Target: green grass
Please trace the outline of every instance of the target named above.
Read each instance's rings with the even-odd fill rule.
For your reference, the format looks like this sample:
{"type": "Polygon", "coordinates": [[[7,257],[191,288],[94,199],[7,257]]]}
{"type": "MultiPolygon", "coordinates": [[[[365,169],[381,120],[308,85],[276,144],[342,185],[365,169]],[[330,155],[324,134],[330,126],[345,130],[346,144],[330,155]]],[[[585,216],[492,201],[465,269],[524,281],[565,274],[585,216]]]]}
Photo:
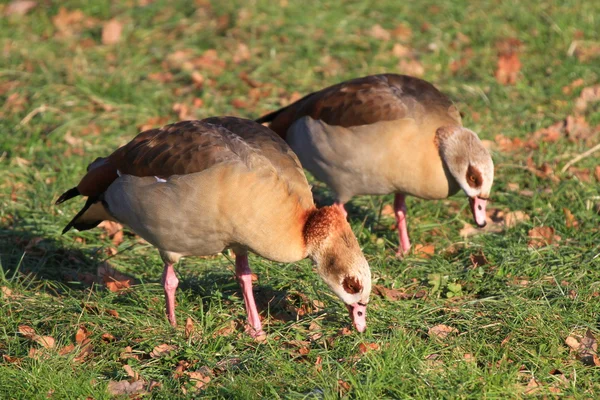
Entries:
{"type": "MultiPolygon", "coordinates": [[[[128,233],[110,263],[141,282],[122,295],[80,282],[81,275],[94,274],[112,243],[97,230],[59,235],[82,201],[74,201],[59,207],[52,205],[59,194],[76,183],[88,163],[131,139],[150,118],[163,117],[162,123],[177,121],[173,103],[188,105],[194,118],[231,114],[254,118],[286,103],[294,91],[302,94],[348,78],[383,72],[402,72],[391,49],[397,41],[412,48],[425,70],[424,77],[453,97],[464,115],[465,124],[490,141],[498,134],[521,138],[574,114],[574,104],[582,88],[600,82],[600,58],[582,60],[566,54],[573,40],[600,43],[599,2],[576,0],[560,2],[486,2],[308,1],[201,2],[155,1],[144,7],[133,1],[63,1],[61,6],[97,20],[87,24],[72,23],[73,37],[60,37],[52,21],[60,2],[43,3],[25,16],[0,18],[0,167],[0,285],[13,293],[0,299],[0,353],[20,361],[0,360],[0,398],[110,398],[107,381],[128,379],[123,364],[128,364],[144,379],[161,383],[148,397],[181,398],[188,379],[172,377],[178,361],[190,362],[189,372],[206,367],[216,372],[201,394],[214,398],[521,398],[532,376],[542,385],[536,395],[594,398],[600,395],[600,368],[586,367],[572,355],[563,340],[588,329],[600,338],[600,276],[599,183],[592,177],[589,183],[558,171],[569,160],[599,141],[597,133],[587,141],[562,138],[532,151],[495,152],[496,175],[492,208],[525,211],[532,219],[504,232],[462,239],[458,232],[470,218],[463,196],[433,203],[409,198],[409,228],[413,243],[434,244],[437,253],[428,260],[412,255],[401,261],[393,257],[397,239],[391,218],[378,216],[380,208],[392,198],[356,198],[350,206],[352,226],[370,263],[375,283],[389,287],[427,290],[427,298],[392,302],[372,295],[366,334],[337,334],[349,321],[344,308],[317,277],[308,261],[286,265],[251,257],[251,267],[260,276],[256,291],[273,315],[322,301],[323,306],[292,321],[269,320],[267,343],[256,344],[240,330],[220,335],[232,322],[243,323],[243,303],[228,258],[186,259],[177,268],[182,282],[177,294],[179,329],[173,330],[164,318],[160,259],[156,251],[128,233]],[[500,86],[494,78],[497,56],[496,41],[511,37],[520,39],[522,68],[515,86],[500,86]],[[206,78],[202,88],[194,85],[190,71],[167,60],[177,50],[190,50],[196,57],[213,48],[225,64],[221,73],[202,66],[195,68],[206,78]],[[550,225],[562,239],[557,246],[528,249],[528,230],[550,225]],[[78,362],[79,349],[61,356],[57,350],[74,343],[80,325],[90,330],[91,354],[78,362]],[[121,44],[101,45],[101,23],[115,16],[124,24],[121,44]],[[400,24],[411,27],[412,38],[383,41],[367,34],[375,23],[390,31],[400,24]],[[55,337],[57,349],[47,351],[18,333],[18,325],[31,325],[38,334],[55,337]],[[541,179],[522,167],[530,155],[535,164],[550,163],[560,180],[541,179]],[[447,298],[448,285],[435,292],[428,275],[436,273],[461,286],[457,297],[447,298]],[[459,332],[441,341],[426,333],[438,323],[455,327],[459,332]],[[153,347],[165,343],[178,346],[166,357],[150,358],[153,347]],[[470,61],[454,74],[448,66],[471,47],[470,61]],[[483,251],[490,263],[474,269],[469,257],[483,251]],[[197,332],[186,340],[182,326],[187,316],[193,320],[197,332]],[[253,56],[234,63],[239,43],[247,45],[253,56]],[[580,223],[576,228],[567,228],[562,208],[568,208],[580,223]],[[551,394],[557,368],[569,381],[551,394]],[[149,74],[166,71],[173,75],[169,83],[150,79],[149,74]],[[580,77],[585,84],[565,95],[562,88],[580,77]],[[263,85],[256,91],[239,78],[241,72],[263,85]],[[140,359],[119,357],[127,345],[142,355],[140,359]],[[380,348],[361,355],[359,344],[375,342],[380,348]],[[301,356],[294,340],[307,341],[308,354],[301,356]],[[311,322],[319,323],[321,337],[312,340],[311,322]],[[533,192],[531,198],[509,188],[509,183],[533,192]],[[456,39],[459,32],[469,37],[469,44],[456,39]],[[246,106],[236,109],[234,100],[245,100],[246,106]],[[102,340],[104,333],[113,334],[115,341],[102,340]],[[202,107],[192,107],[195,98],[202,99],[202,107]],[[339,380],[349,383],[349,392],[341,388],[339,380]],[[39,351],[30,358],[30,347],[39,351]]],[[[599,103],[589,105],[583,116],[599,132],[599,103]]],[[[575,165],[590,170],[599,164],[598,152],[575,165]]],[[[331,197],[324,186],[316,184],[320,196],[331,197]]]]}

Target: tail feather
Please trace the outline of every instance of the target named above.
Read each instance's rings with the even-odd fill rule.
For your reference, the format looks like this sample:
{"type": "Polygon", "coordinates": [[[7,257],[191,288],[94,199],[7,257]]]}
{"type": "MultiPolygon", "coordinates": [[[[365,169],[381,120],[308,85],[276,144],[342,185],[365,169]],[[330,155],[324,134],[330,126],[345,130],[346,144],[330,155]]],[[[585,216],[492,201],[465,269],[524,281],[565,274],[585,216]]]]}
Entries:
{"type": "Polygon", "coordinates": [[[56,200],[55,204],[57,205],[62,203],[72,198],[80,195],[81,194],[77,188],[78,187],[75,187],[68,190],[64,193],[56,200]]]}
{"type": "Polygon", "coordinates": [[[255,122],[260,123],[271,122],[280,114],[285,110],[288,108],[286,107],[280,109],[265,115],[255,120],[255,122]]]}
{"type": "Polygon", "coordinates": [[[83,215],[97,200],[96,196],[95,198],[89,197],[84,206],[75,216],[65,227],[61,233],[64,234],[74,227],[79,230],[83,230],[90,229],[98,225],[102,221],[98,221],[94,223],[77,223],[78,219],[83,216],[83,215]]]}

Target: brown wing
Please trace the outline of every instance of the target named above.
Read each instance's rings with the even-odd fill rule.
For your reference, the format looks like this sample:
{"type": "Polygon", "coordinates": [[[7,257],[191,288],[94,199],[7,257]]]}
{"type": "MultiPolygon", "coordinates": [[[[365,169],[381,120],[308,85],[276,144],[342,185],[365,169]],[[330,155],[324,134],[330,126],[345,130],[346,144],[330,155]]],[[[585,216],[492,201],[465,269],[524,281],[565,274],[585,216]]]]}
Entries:
{"type": "Polygon", "coordinates": [[[404,75],[390,74],[369,76],[347,81],[308,95],[287,107],[257,119],[259,123],[271,121],[270,128],[284,138],[287,131],[294,121],[305,116],[320,120],[330,125],[348,127],[371,124],[381,121],[386,121],[404,118],[419,118],[425,113],[435,113],[446,114],[445,119],[450,118],[460,123],[460,116],[450,100],[432,85],[424,80],[404,75]]]}
{"type": "Polygon", "coordinates": [[[77,187],[80,194],[93,197],[103,193],[118,176],[118,173],[137,176],[156,176],[164,179],[174,175],[183,175],[202,171],[219,163],[235,160],[250,162],[252,155],[262,155],[261,160],[267,159],[276,170],[295,185],[300,184],[308,185],[297,158],[285,143],[269,129],[252,121],[231,117],[215,117],[199,121],[186,121],[143,132],[126,145],[118,149],[107,158],[96,160],[77,187]]]}

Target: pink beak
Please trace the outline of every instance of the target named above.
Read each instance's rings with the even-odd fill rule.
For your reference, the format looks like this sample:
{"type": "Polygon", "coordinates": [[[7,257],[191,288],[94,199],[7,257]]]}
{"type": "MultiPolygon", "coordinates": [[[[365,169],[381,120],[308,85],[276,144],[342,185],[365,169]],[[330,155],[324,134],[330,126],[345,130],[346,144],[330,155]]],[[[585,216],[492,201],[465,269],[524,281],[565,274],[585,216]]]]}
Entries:
{"type": "Polygon", "coordinates": [[[350,314],[353,324],[357,331],[361,333],[365,331],[366,327],[366,305],[359,303],[354,303],[354,304],[346,306],[350,314]]]}
{"type": "Polygon", "coordinates": [[[469,200],[470,207],[475,221],[478,227],[482,228],[486,226],[486,211],[487,199],[483,199],[477,196],[475,197],[470,197],[469,200]]]}

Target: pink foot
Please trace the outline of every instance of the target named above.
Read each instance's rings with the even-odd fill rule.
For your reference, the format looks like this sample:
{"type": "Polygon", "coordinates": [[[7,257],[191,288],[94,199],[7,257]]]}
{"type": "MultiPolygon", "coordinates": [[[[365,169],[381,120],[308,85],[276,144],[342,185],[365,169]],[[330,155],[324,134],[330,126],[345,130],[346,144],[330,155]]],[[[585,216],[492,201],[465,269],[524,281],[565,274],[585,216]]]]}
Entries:
{"type": "Polygon", "coordinates": [[[165,263],[164,268],[162,279],[162,283],[164,288],[166,299],[166,313],[169,321],[172,326],[176,328],[175,305],[175,293],[178,286],[179,281],[175,274],[173,267],[173,264],[165,263]]]}
{"type": "Polygon", "coordinates": [[[247,333],[254,338],[259,339],[267,335],[265,333],[262,329],[262,325],[253,295],[251,271],[249,267],[247,253],[240,254],[236,253],[236,276],[242,289],[242,291],[248,318],[248,326],[245,328],[247,333]]]}
{"type": "Polygon", "coordinates": [[[406,219],[407,213],[407,208],[405,202],[405,194],[395,194],[394,209],[397,222],[398,233],[399,237],[399,247],[396,255],[401,257],[409,252],[411,246],[408,234],[407,227],[406,219]]]}
{"type": "Polygon", "coordinates": [[[344,203],[338,202],[336,201],[334,204],[335,207],[339,208],[342,212],[345,218],[346,216],[346,219],[348,215],[344,207],[344,203]]]}

